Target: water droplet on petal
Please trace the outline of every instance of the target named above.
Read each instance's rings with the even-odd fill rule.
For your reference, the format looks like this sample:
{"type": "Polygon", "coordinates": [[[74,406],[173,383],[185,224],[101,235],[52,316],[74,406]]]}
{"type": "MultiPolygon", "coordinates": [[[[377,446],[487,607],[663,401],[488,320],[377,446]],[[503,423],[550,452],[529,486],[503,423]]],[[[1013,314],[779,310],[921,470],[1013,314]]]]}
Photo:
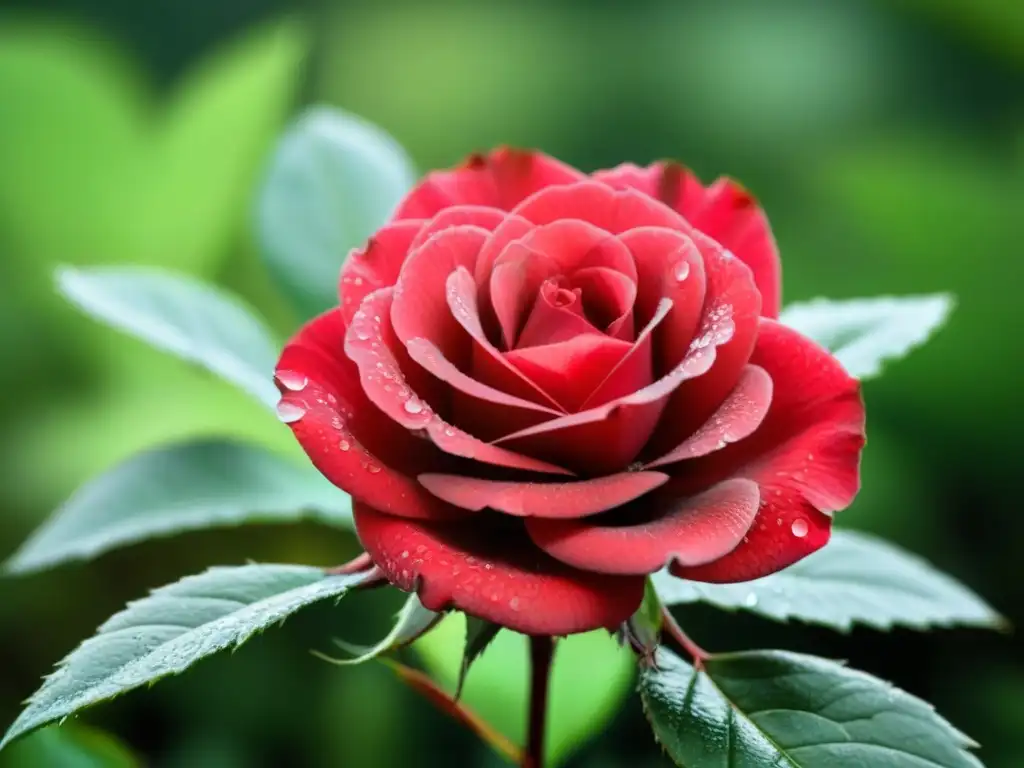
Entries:
{"type": "Polygon", "coordinates": [[[749,608],[755,607],[758,603],[759,599],[756,593],[751,592],[744,598],[744,605],[749,608]]]}
{"type": "Polygon", "coordinates": [[[303,390],[308,384],[308,379],[305,375],[291,371],[285,370],[278,370],[275,375],[276,379],[284,387],[289,390],[298,392],[303,390]]]}
{"type": "Polygon", "coordinates": [[[370,333],[360,327],[355,334],[357,339],[361,341],[366,341],[371,338],[370,333]]]}
{"type": "Polygon", "coordinates": [[[305,408],[296,404],[284,401],[280,401],[276,407],[276,412],[278,417],[281,422],[288,424],[296,422],[303,418],[306,413],[305,408]]]}
{"type": "Polygon", "coordinates": [[[367,471],[372,474],[376,474],[381,471],[381,467],[372,463],[367,465],[367,471]]]}
{"type": "Polygon", "coordinates": [[[673,276],[676,281],[681,282],[685,281],[690,272],[690,267],[689,262],[685,260],[682,260],[677,263],[673,269],[673,276]]]}
{"type": "Polygon", "coordinates": [[[797,518],[791,525],[791,530],[793,535],[798,538],[802,538],[807,535],[809,528],[807,521],[802,518],[797,518]]]}
{"type": "Polygon", "coordinates": [[[346,452],[351,448],[350,442],[344,439],[340,441],[338,446],[341,451],[346,452]]]}
{"type": "Polygon", "coordinates": [[[404,402],[403,406],[405,411],[413,415],[421,413],[424,409],[424,406],[422,402],[415,398],[411,398],[404,402]]]}

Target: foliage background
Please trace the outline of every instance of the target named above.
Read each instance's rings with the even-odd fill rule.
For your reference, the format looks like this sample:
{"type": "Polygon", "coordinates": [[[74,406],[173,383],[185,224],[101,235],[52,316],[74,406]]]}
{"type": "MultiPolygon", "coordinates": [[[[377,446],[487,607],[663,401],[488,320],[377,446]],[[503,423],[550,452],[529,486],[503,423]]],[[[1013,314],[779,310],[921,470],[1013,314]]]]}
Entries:
{"type": "MultiPolygon", "coordinates": [[[[862,495],[839,523],[880,533],[931,559],[981,592],[1017,626],[1024,622],[1024,591],[1018,551],[1024,527],[1018,504],[1024,334],[1022,214],[1024,210],[1024,7],[1014,0],[792,0],[444,3],[265,0],[5,0],[0,7],[0,285],[0,554],[7,554],[82,481],[139,449],[195,434],[239,435],[294,454],[288,433],[231,387],[85,319],[54,297],[49,277],[55,264],[157,263],[203,276],[243,293],[285,337],[295,324],[259,265],[250,237],[252,196],[274,134],[301,103],[326,100],[377,122],[407,147],[421,169],[454,163],[470,151],[502,143],[539,147],[584,169],[676,156],[707,178],[724,173],[740,178],[769,210],[783,252],[787,300],[951,290],[960,298],[953,321],[932,343],[866,386],[870,422],[862,495]]],[[[236,653],[93,712],[87,719],[129,741],[152,767],[489,765],[482,749],[377,666],[339,670],[309,656],[333,634],[367,642],[382,631],[395,604],[356,596],[338,610],[314,608],[236,653]]],[[[49,666],[128,599],[209,564],[262,560],[336,564],[356,551],[351,536],[314,527],[267,528],[193,535],[107,556],[95,564],[0,584],[0,718],[7,724],[49,666]]],[[[860,629],[847,636],[689,608],[682,619],[712,649],[779,646],[842,657],[923,697],[983,744],[982,759],[992,768],[1024,766],[1024,654],[1011,638],[967,630],[883,635],[860,629]]],[[[569,762],[578,766],[663,765],[634,698],[569,762]]],[[[2,767],[36,765],[14,751],[0,757],[2,767]]]]}

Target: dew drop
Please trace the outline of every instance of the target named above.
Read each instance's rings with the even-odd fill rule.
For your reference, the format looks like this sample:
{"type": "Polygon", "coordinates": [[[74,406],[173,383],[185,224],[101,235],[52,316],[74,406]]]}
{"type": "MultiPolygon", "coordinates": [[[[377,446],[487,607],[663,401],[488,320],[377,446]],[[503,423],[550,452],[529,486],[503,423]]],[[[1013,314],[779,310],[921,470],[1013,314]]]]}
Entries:
{"type": "Polygon", "coordinates": [[[809,528],[807,521],[802,518],[797,518],[791,525],[791,530],[793,535],[798,538],[802,538],[807,535],[809,528]]]}
{"type": "Polygon", "coordinates": [[[403,403],[403,407],[406,412],[413,415],[421,413],[424,409],[424,406],[422,402],[415,398],[411,398],[403,403]]]}
{"type": "Polygon", "coordinates": [[[348,440],[343,440],[340,441],[338,446],[341,451],[346,452],[350,450],[351,446],[348,440]]]}
{"type": "Polygon", "coordinates": [[[289,390],[298,392],[303,390],[308,384],[308,378],[304,375],[292,371],[284,370],[278,370],[275,375],[278,382],[284,387],[289,390]]]}
{"type": "Polygon", "coordinates": [[[278,417],[281,422],[288,424],[296,422],[303,418],[306,413],[305,409],[301,406],[296,404],[284,401],[280,401],[276,407],[276,412],[278,417]]]}
{"type": "Polygon", "coordinates": [[[690,272],[690,267],[689,262],[685,260],[680,260],[675,266],[673,270],[673,276],[676,281],[683,282],[688,276],[690,272]]]}
{"type": "Polygon", "coordinates": [[[512,598],[509,602],[509,608],[513,611],[518,611],[520,606],[520,602],[518,598],[512,598]]]}
{"type": "Polygon", "coordinates": [[[758,603],[759,599],[756,593],[751,592],[744,598],[744,605],[749,608],[755,607],[758,603]]]}
{"type": "Polygon", "coordinates": [[[376,474],[381,471],[381,467],[372,463],[367,465],[366,470],[371,474],[376,474]]]}
{"type": "Polygon", "coordinates": [[[355,335],[359,341],[365,341],[370,340],[371,336],[369,332],[361,328],[356,331],[355,335]]]}

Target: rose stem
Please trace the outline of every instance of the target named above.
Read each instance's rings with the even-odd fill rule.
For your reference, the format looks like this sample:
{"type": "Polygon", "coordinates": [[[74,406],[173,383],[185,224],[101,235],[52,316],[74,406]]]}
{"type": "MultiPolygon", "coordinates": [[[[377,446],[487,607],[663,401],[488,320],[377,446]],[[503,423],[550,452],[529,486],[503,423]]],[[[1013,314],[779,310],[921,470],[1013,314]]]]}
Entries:
{"type": "Polygon", "coordinates": [[[555,642],[551,636],[530,636],[531,679],[527,743],[520,768],[543,768],[549,682],[555,642]]]}
{"type": "Polygon", "coordinates": [[[663,630],[687,653],[692,657],[694,665],[698,670],[702,667],[704,662],[712,656],[690,638],[673,617],[667,607],[662,607],[663,621],[663,630]]]}

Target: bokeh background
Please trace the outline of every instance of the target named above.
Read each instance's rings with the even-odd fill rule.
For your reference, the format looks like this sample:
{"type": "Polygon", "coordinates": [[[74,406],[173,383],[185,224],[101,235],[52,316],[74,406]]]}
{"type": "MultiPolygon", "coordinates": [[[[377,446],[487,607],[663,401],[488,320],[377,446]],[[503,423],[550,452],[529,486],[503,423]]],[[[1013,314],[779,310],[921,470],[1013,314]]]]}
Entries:
{"type": "MultiPolygon", "coordinates": [[[[783,253],[786,300],[949,290],[959,297],[952,323],[930,344],[867,385],[869,444],[864,457],[864,492],[838,522],[884,535],[932,560],[981,592],[1016,625],[1024,624],[1023,521],[1019,503],[1024,359],[1024,6],[1019,0],[684,0],[354,3],[270,0],[2,0],[0,15],[0,556],[7,554],[84,480],[142,448],[193,435],[235,435],[294,453],[287,431],[234,389],[77,314],[53,295],[51,273],[56,264],[150,263],[186,271],[236,290],[268,317],[282,338],[296,325],[262,269],[251,240],[252,199],[273,138],[296,109],[315,100],[335,104],[377,122],[405,145],[421,169],[452,164],[470,151],[504,143],[541,148],[586,170],[674,156],[708,179],[723,173],[740,178],[768,208],[783,253]]],[[[310,656],[337,634],[362,643],[382,634],[397,601],[355,596],[337,609],[315,607],[233,655],[205,662],[189,674],[92,711],[84,720],[119,735],[154,767],[492,765],[488,752],[399,684],[380,664],[340,670],[310,656]]],[[[0,583],[0,721],[5,727],[51,665],[129,598],[211,564],[261,560],[335,564],[356,551],[350,534],[309,526],[195,534],[110,555],[93,564],[0,583]]],[[[980,756],[993,768],[1024,766],[1024,647],[1012,636],[965,630],[838,634],[693,608],[682,618],[710,649],[780,646],[842,657],[923,697],[984,745],[980,756]]],[[[571,766],[667,766],[648,733],[633,696],[580,728],[571,766]]],[[[627,691],[621,672],[583,663],[577,671],[580,708],[608,673],[627,691]]],[[[27,749],[0,755],[4,768],[49,764],[27,749]]],[[[508,709],[502,680],[483,691],[508,709]]]]}

